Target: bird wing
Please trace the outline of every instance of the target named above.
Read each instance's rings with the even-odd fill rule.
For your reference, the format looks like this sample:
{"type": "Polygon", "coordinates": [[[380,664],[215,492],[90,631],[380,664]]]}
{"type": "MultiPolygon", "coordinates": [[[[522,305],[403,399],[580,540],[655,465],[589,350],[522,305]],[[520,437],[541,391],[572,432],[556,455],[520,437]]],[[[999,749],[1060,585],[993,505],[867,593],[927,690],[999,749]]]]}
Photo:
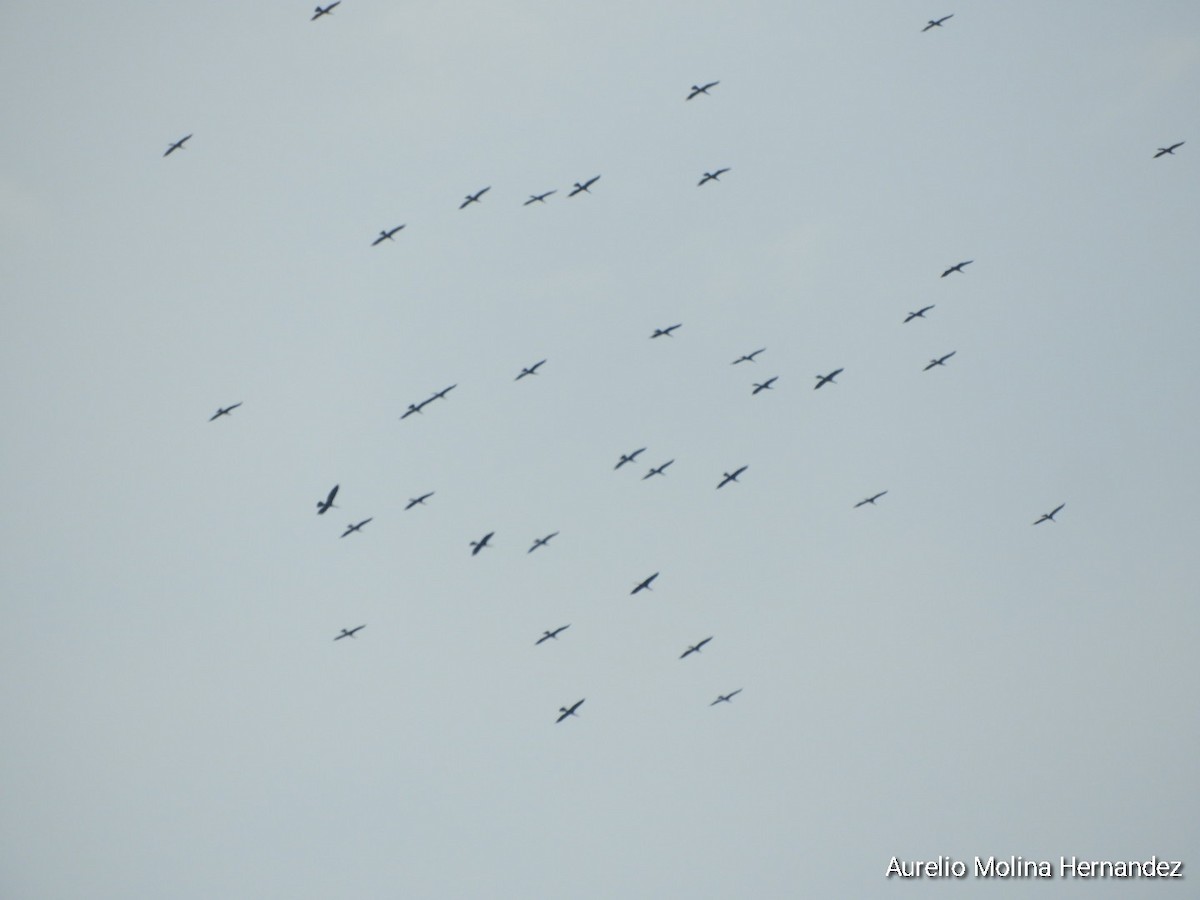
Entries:
{"type": "Polygon", "coordinates": [[[1061,504],[1049,513],[1049,516],[1052,517],[1055,515],[1065,507],[1065,503],[1061,504]]]}
{"type": "Polygon", "coordinates": [[[696,646],[697,651],[698,651],[713,639],[711,636],[699,642],[696,646]]]}
{"type": "Polygon", "coordinates": [[[331,505],[338,492],[340,485],[335,485],[329,492],[326,499],[326,503],[331,505]]]}

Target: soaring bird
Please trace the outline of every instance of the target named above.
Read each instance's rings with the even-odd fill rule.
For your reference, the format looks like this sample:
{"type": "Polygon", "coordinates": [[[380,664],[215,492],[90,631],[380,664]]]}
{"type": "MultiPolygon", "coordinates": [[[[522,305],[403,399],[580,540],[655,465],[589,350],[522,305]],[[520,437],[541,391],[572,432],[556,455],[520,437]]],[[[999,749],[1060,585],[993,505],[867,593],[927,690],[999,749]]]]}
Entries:
{"type": "Polygon", "coordinates": [[[402,420],[415,413],[421,413],[422,409],[434,398],[430,398],[417,404],[409,403],[407,408],[400,418],[402,420]]]}
{"type": "Polygon", "coordinates": [[[719,81],[713,81],[702,86],[692,85],[690,92],[685,99],[689,101],[697,96],[701,94],[708,95],[709,90],[719,84],[719,81]]]}
{"type": "Polygon", "coordinates": [[[922,29],[922,33],[936,27],[942,27],[944,22],[953,17],[953,13],[936,20],[928,20],[928,24],[922,29]]]}
{"type": "Polygon", "coordinates": [[[335,641],[348,637],[353,638],[356,633],[366,627],[365,624],[351,629],[342,628],[340,634],[333,639],[335,641]]]}
{"type": "Polygon", "coordinates": [[[675,459],[671,459],[657,467],[652,467],[647,474],[643,476],[642,480],[646,480],[655,475],[665,475],[665,469],[673,463],[675,459]]]}
{"type": "Polygon", "coordinates": [[[778,376],[774,376],[761,383],[754,383],[753,385],[752,396],[755,395],[764,390],[771,390],[773,383],[778,380],[778,376]]]}
{"type": "Polygon", "coordinates": [[[663,336],[672,336],[674,331],[681,327],[682,323],[678,323],[664,328],[656,328],[649,338],[654,339],[663,336]]]}
{"type": "Polygon", "coordinates": [[[903,321],[904,324],[916,318],[925,318],[925,313],[934,308],[935,305],[928,305],[914,312],[909,312],[903,321]]]}
{"type": "Polygon", "coordinates": [[[243,402],[239,402],[227,407],[219,408],[209,419],[210,422],[222,416],[228,415],[235,409],[241,406],[243,402]]]}
{"type": "Polygon", "coordinates": [[[832,383],[836,384],[835,377],[843,371],[843,368],[839,368],[826,375],[818,375],[814,376],[818,379],[816,386],[815,384],[814,389],[819,389],[827,383],[832,383]]]}
{"type": "Polygon", "coordinates": [[[731,364],[737,364],[748,361],[753,362],[755,361],[755,357],[765,351],[765,347],[752,352],[752,353],[740,356],[739,358],[734,360],[731,364]]]}
{"type": "Polygon", "coordinates": [[[494,534],[494,531],[486,534],[479,541],[470,541],[470,546],[473,548],[471,552],[472,556],[477,555],[484,547],[489,545],[489,541],[494,534]]]}
{"type": "Polygon", "coordinates": [[[560,707],[560,714],[556,720],[556,724],[561,722],[571,716],[577,716],[577,710],[585,700],[587,698],[582,698],[570,707],[560,707]]]}
{"type": "Polygon", "coordinates": [[[719,695],[717,699],[710,703],[711,707],[723,702],[727,703],[731,701],[731,699],[743,690],[740,688],[726,695],[719,695]]]}
{"type": "Polygon", "coordinates": [[[635,595],[643,590],[651,590],[651,583],[659,576],[660,572],[656,572],[636,585],[629,595],[635,595]]]}
{"type": "Polygon", "coordinates": [[[538,369],[548,360],[544,359],[539,361],[531,366],[522,369],[518,376],[513,380],[519,380],[524,377],[530,375],[536,375],[538,369]]]}
{"type": "Polygon", "coordinates": [[[317,514],[322,515],[327,512],[330,508],[336,508],[333,501],[339,489],[339,485],[335,485],[329,492],[325,501],[317,501],[317,514]]]}
{"type": "Polygon", "coordinates": [[[407,226],[403,224],[388,230],[381,230],[378,237],[372,242],[371,246],[377,246],[385,240],[394,240],[394,235],[407,226]]]}
{"type": "Polygon", "coordinates": [[[569,192],[568,197],[572,197],[582,192],[590,192],[589,188],[602,176],[597,175],[582,183],[575,182],[571,191],[569,192]]]}
{"type": "Polygon", "coordinates": [[[410,498],[404,509],[408,510],[417,505],[424,505],[425,500],[433,496],[435,492],[430,491],[416,498],[410,498]]]}
{"type": "Polygon", "coordinates": [[[1065,507],[1065,503],[1058,506],[1050,512],[1042,514],[1033,524],[1035,525],[1047,521],[1055,522],[1055,515],[1065,507]]]}
{"type": "Polygon", "coordinates": [[[622,454],[618,462],[614,467],[614,471],[622,467],[624,464],[635,461],[638,456],[648,448],[642,447],[628,454],[622,454]]]}
{"type": "Polygon", "coordinates": [[[955,355],[956,351],[949,352],[951,353],[946,354],[939,358],[931,359],[929,363],[924,367],[923,371],[927,371],[938,366],[944,366],[946,361],[950,358],[955,355]]]}
{"type": "Polygon", "coordinates": [[[340,537],[344,538],[350,534],[362,530],[360,529],[374,519],[371,518],[367,518],[356,524],[348,524],[347,528],[340,537]]]}
{"type": "Polygon", "coordinates": [[[858,508],[867,505],[875,505],[876,501],[889,492],[886,490],[864,499],[854,504],[854,508],[858,508]]]}
{"type": "Polygon", "coordinates": [[[540,194],[531,195],[529,199],[522,204],[526,206],[530,205],[536,202],[539,203],[545,203],[546,198],[557,192],[557,189],[540,194]]]}
{"type": "Polygon", "coordinates": [[[691,654],[700,652],[703,647],[713,639],[711,636],[689,647],[679,658],[683,659],[691,654]]]}
{"type": "Polygon", "coordinates": [[[194,135],[189,134],[171,144],[163,155],[165,157],[177,150],[184,149],[184,143],[194,135]]]}
{"type": "Polygon", "coordinates": [[[320,6],[315,7],[315,12],[310,21],[314,21],[323,16],[332,14],[333,9],[340,4],[341,0],[336,0],[323,8],[320,6]]]}
{"type": "Polygon", "coordinates": [[[545,546],[555,536],[560,533],[557,531],[551,533],[544,537],[535,539],[533,544],[526,553],[530,553],[542,546],[545,546]]]}
{"type": "Polygon", "coordinates": [[[744,465],[731,473],[727,472],[723,473],[723,477],[717,486],[717,490],[731,482],[737,482],[739,475],[748,469],[748,465],[744,465]]]}
{"type": "Polygon", "coordinates": [[[544,631],[542,636],[535,642],[535,646],[539,645],[547,640],[554,639],[563,631],[570,627],[569,623],[568,625],[561,626],[553,630],[548,630],[544,631]]]}
{"type": "Polygon", "coordinates": [[[697,186],[701,186],[710,181],[719,181],[719,176],[731,170],[728,166],[724,168],[720,168],[713,172],[704,172],[702,179],[698,182],[697,186]]]}
{"type": "Polygon", "coordinates": [[[942,279],[952,273],[957,272],[961,274],[965,274],[963,271],[963,267],[973,262],[973,260],[966,260],[958,263],[948,268],[940,276],[942,279]]]}
{"type": "Polygon", "coordinates": [[[1165,148],[1158,148],[1158,149],[1153,158],[1156,159],[1164,155],[1174,155],[1174,150],[1186,143],[1184,140],[1165,148]]]}
{"type": "Polygon", "coordinates": [[[490,189],[490,185],[478,191],[474,194],[468,194],[459,207],[460,210],[465,208],[472,203],[476,203],[480,202],[480,198],[490,189]]]}

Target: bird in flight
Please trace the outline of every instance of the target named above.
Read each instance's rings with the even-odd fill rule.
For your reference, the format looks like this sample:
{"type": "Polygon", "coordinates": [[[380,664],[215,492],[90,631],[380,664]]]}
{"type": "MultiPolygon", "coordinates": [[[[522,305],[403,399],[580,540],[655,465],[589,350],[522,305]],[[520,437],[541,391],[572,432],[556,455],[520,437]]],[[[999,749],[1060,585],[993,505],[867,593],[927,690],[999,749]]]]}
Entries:
{"type": "Polygon", "coordinates": [[[425,500],[433,496],[435,492],[431,491],[416,498],[410,498],[404,509],[408,510],[418,505],[424,505],[425,500]]]}
{"type": "Polygon", "coordinates": [[[752,396],[755,395],[764,390],[771,390],[773,383],[777,380],[778,376],[774,376],[761,383],[754,383],[752,392],[752,396]]]}
{"type": "Polygon", "coordinates": [[[385,240],[394,240],[394,235],[407,226],[403,224],[393,228],[390,230],[381,230],[378,237],[372,242],[371,246],[377,246],[385,240]]]}
{"type": "Polygon", "coordinates": [[[953,13],[936,20],[928,20],[928,24],[922,29],[922,33],[936,27],[942,27],[944,22],[953,17],[953,13]]]}
{"type": "Polygon", "coordinates": [[[556,724],[561,722],[571,716],[577,716],[577,709],[579,708],[586,698],[582,698],[570,707],[560,707],[560,714],[556,720],[556,724]]]}
{"type": "Polygon", "coordinates": [[[184,149],[184,143],[194,135],[189,134],[171,144],[163,155],[165,157],[177,150],[184,149]]]}
{"type": "Polygon", "coordinates": [[[468,194],[459,207],[460,210],[465,208],[472,203],[478,203],[483,195],[490,189],[490,185],[478,191],[474,194],[468,194]]]}
{"type": "Polygon", "coordinates": [[[322,515],[327,512],[330,508],[336,508],[333,501],[336,496],[339,489],[339,485],[335,485],[329,492],[325,501],[317,501],[317,514],[322,515]]]}
{"type": "Polygon", "coordinates": [[[415,413],[421,413],[424,406],[430,402],[435,398],[430,398],[420,403],[409,403],[407,408],[400,418],[402,420],[415,413]]]}
{"type": "Polygon", "coordinates": [[[744,689],[738,689],[726,695],[719,695],[717,699],[710,703],[710,706],[714,706],[722,702],[729,703],[733,697],[740,693],[744,689]]]}
{"type": "Polygon", "coordinates": [[[522,369],[518,376],[513,380],[519,380],[524,377],[530,375],[536,375],[538,369],[548,360],[544,359],[530,366],[522,369]]]}
{"type": "Polygon", "coordinates": [[[876,501],[889,492],[886,490],[864,499],[854,504],[854,508],[858,508],[867,505],[875,505],[876,501]]]}
{"type": "Polygon", "coordinates": [[[555,536],[560,533],[556,531],[542,538],[537,538],[527,552],[530,553],[542,546],[544,546],[555,536]]]}
{"type": "Polygon", "coordinates": [[[540,194],[531,195],[529,199],[522,204],[526,206],[530,205],[536,202],[539,203],[545,203],[546,198],[557,192],[557,189],[540,194]]]}
{"type": "Polygon", "coordinates": [[[952,273],[957,272],[961,274],[965,274],[963,271],[963,267],[973,262],[973,260],[967,260],[954,265],[948,268],[939,276],[943,278],[952,273]]]}
{"type": "Polygon", "coordinates": [[[477,555],[484,547],[489,545],[489,541],[494,534],[494,531],[486,534],[479,541],[470,541],[470,546],[473,548],[471,552],[472,556],[477,555]]]}
{"type": "Polygon", "coordinates": [[[709,90],[719,84],[719,81],[713,81],[702,86],[692,85],[690,92],[685,99],[689,101],[699,95],[703,94],[708,95],[709,90]]]}
{"type": "Polygon", "coordinates": [[[333,9],[340,4],[341,0],[336,0],[323,8],[320,6],[315,7],[315,12],[310,21],[314,21],[323,16],[332,14],[333,9]]]}
{"type": "Polygon", "coordinates": [[[571,626],[567,625],[561,626],[553,630],[548,630],[544,631],[542,636],[535,642],[535,646],[539,645],[547,640],[556,639],[559,634],[571,626]]]}
{"type": "Polygon", "coordinates": [[[713,172],[704,172],[702,179],[698,182],[697,186],[701,186],[710,181],[719,181],[719,176],[731,170],[726,166],[713,172]]]}
{"type": "Polygon", "coordinates": [[[440,391],[436,392],[425,402],[427,403],[437,399],[444,399],[448,393],[457,386],[455,383],[440,391]]]}
{"type": "Polygon", "coordinates": [[[575,182],[571,191],[569,192],[568,197],[572,197],[582,192],[590,192],[589,188],[602,176],[598,175],[589,179],[583,183],[575,182]]]}
{"type": "Polygon", "coordinates": [[[665,475],[665,469],[673,463],[675,459],[671,459],[657,467],[652,467],[647,474],[643,476],[642,480],[646,480],[655,475],[665,475]]]}
{"type": "Polygon", "coordinates": [[[673,336],[672,332],[681,327],[682,323],[678,323],[664,328],[656,328],[649,338],[654,339],[663,336],[673,336]]]}
{"type": "Polygon", "coordinates": [[[711,636],[690,647],[678,658],[683,659],[693,653],[699,653],[703,647],[713,639],[711,636]]]}
{"type": "Polygon", "coordinates": [[[748,361],[753,362],[755,361],[755,357],[765,351],[765,347],[757,350],[749,354],[744,355],[734,360],[731,364],[737,364],[748,361]]]}
{"type": "Polygon", "coordinates": [[[228,407],[220,408],[210,417],[209,422],[213,421],[222,416],[228,415],[235,409],[241,406],[243,402],[238,402],[228,407]]]}
{"type": "Polygon", "coordinates": [[[1050,512],[1042,514],[1033,524],[1035,525],[1047,521],[1055,522],[1055,515],[1065,507],[1065,503],[1058,506],[1050,512]]]}
{"type": "Polygon", "coordinates": [[[934,308],[934,305],[928,305],[914,312],[909,312],[903,321],[904,324],[916,318],[925,318],[925,313],[934,308]]]}
{"type": "Polygon", "coordinates": [[[356,633],[366,627],[365,624],[351,629],[341,629],[341,633],[332,640],[336,641],[348,637],[353,638],[356,633]]]}
{"type": "Polygon", "coordinates": [[[744,465],[731,473],[725,472],[721,481],[717,486],[717,490],[731,482],[737,482],[739,475],[748,469],[748,465],[744,465]]]}
{"type": "Polygon", "coordinates": [[[630,594],[631,596],[636,594],[643,590],[651,590],[651,583],[658,577],[660,573],[656,572],[642,581],[634,587],[630,594]]]}
{"type": "Polygon", "coordinates": [[[620,468],[625,464],[636,460],[637,456],[647,449],[644,447],[636,450],[628,454],[622,454],[618,462],[614,467],[614,471],[620,468]]]}
{"type": "Polygon", "coordinates": [[[923,371],[927,371],[938,366],[944,366],[946,361],[950,358],[955,355],[956,351],[953,351],[939,358],[933,359],[924,367],[923,371]]]}
{"type": "Polygon", "coordinates": [[[1180,141],[1168,147],[1158,149],[1153,158],[1156,159],[1164,155],[1174,155],[1174,151],[1185,143],[1185,141],[1180,141]]]}
{"type": "Polygon", "coordinates": [[[350,534],[362,530],[360,529],[374,519],[368,518],[356,524],[348,524],[347,528],[340,537],[344,538],[350,534]]]}
{"type": "Polygon", "coordinates": [[[814,387],[814,389],[819,389],[827,383],[832,383],[836,384],[835,377],[843,371],[843,368],[839,368],[826,375],[820,375],[814,376],[818,379],[817,383],[814,387]]]}

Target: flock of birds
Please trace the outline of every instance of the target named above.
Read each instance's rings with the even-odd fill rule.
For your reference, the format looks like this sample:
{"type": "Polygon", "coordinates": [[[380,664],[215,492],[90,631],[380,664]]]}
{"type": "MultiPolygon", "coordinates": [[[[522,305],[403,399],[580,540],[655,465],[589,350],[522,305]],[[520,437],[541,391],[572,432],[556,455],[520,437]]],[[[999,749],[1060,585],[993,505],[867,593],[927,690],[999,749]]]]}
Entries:
{"type": "MultiPolygon", "coordinates": [[[[433,402],[445,398],[458,384],[452,384],[418,402],[410,403],[399,418],[403,420],[420,413],[433,402]]],[[[684,99],[688,101],[707,95],[721,83],[715,80],[691,86],[684,99]]],[[[334,485],[316,505],[319,516],[334,508],[340,485],[334,485]]],[[[750,466],[742,465],[732,471],[724,472],[716,485],[717,490],[737,482],[750,466]]],[[[457,208],[461,210],[480,203],[491,188],[490,184],[466,195],[457,208]]],[[[588,192],[601,179],[599,174],[580,182],[575,182],[566,196],[571,197],[588,192]]],[[[407,225],[401,224],[381,231],[369,246],[376,247],[395,238],[407,225]]],[[[491,531],[468,543],[472,557],[489,547],[495,533],[491,531]]],[[[825,374],[816,374],[814,390],[837,383],[835,378],[845,370],[838,367],[825,374]]],[[[556,724],[577,715],[585,698],[559,708],[556,724]]],[[[619,456],[614,471],[635,462],[648,448],[642,447],[619,456]]],[[[650,590],[661,573],[655,572],[633,585],[631,596],[650,590]]],[[[542,359],[520,369],[514,381],[537,375],[548,359],[542,359]]],[[[568,624],[546,630],[535,642],[535,647],[554,639],[570,628],[568,624]]],[[[700,653],[714,638],[709,636],[684,649],[679,660],[700,653]]],[[[718,181],[720,176],[731,171],[731,167],[721,167],[702,175],[696,186],[718,181]]],[[[675,460],[669,459],[648,469],[642,480],[664,475],[675,460]]],[[[752,396],[773,389],[778,379],[777,375],[752,384],[752,396]]],[[[369,517],[354,523],[348,523],[340,538],[361,532],[374,518],[369,517]]],[[[1061,503],[1053,509],[1039,516],[1032,524],[1052,523],[1067,504],[1061,503]]],[[[945,268],[940,278],[962,273],[975,260],[964,260],[945,268]]],[[[673,337],[682,322],[654,329],[649,338],[673,337]]],[[[244,404],[239,402],[216,409],[209,422],[229,416],[244,404]]],[[[924,318],[936,305],[930,304],[906,314],[903,324],[924,318]]],[[[731,364],[753,363],[768,348],[762,347],[733,360],[731,364]]],[[[558,189],[528,196],[523,205],[544,204],[558,189]]],[[[430,491],[408,500],[405,511],[424,505],[436,492],[430,491]]],[[[323,6],[316,6],[312,21],[331,15],[341,0],[323,6]]],[[[546,547],[559,532],[555,531],[534,540],[527,553],[546,547]]],[[[188,134],[168,145],[164,158],[184,148],[193,135],[188,134]]],[[[882,490],[853,504],[855,509],[875,504],[889,492],[882,490]]],[[[929,361],[924,371],[944,366],[957,352],[952,351],[929,361]]],[[[353,638],[367,626],[363,624],[352,628],[343,628],[332,640],[353,638]]],[[[1157,149],[1154,159],[1173,154],[1186,142],[1181,141],[1157,149]]],[[[739,688],[714,699],[709,706],[731,702],[743,689],[739,688]]],[[[921,32],[943,27],[952,14],[928,21],[921,32]]]]}

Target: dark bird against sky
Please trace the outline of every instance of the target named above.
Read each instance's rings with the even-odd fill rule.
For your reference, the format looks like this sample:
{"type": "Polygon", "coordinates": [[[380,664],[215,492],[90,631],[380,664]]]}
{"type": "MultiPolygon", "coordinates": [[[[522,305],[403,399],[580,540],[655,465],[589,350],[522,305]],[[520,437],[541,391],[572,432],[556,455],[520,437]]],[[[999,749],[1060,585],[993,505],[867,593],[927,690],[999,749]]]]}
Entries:
{"type": "Polygon", "coordinates": [[[696,186],[701,186],[710,181],[719,181],[719,176],[731,170],[727,166],[725,168],[720,168],[713,172],[704,172],[702,177],[696,186]]]}
{"type": "Polygon", "coordinates": [[[973,260],[967,260],[958,263],[948,268],[941,274],[940,278],[945,278],[950,274],[956,272],[964,275],[963,269],[965,266],[973,262],[973,260]]]}
{"type": "Polygon", "coordinates": [[[372,518],[367,518],[356,524],[348,524],[347,529],[339,536],[342,538],[359,531],[368,523],[374,519],[372,518]]]}
{"type": "Polygon", "coordinates": [[[622,454],[618,462],[614,467],[614,471],[620,468],[627,463],[635,461],[637,457],[648,448],[644,447],[636,450],[628,454],[622,454]]]}
{"type": "Polygon", "coordinates": [[[689,101],[699,95],[708,95],[710,89],[721,83],[718,81],[712,81],[702,86],[692,85],[690,92],[685,99],[689,101]]]}
{"type": "Polygon", "coordinates": [[[388,230],[381,230],[378,237],[372,242],[371,246],[377,246],[385,240],[389,240],[394,241],[394,235],[407,226],[403,224],[388,230]]]}
{"type": "Polygon", "coordinates": [[[754,383],[753,385],[752,396],[757,394],[765,390],[773,390],[772,386],[779,376],[774,376],[761,383],[754,383]]]}
{"type": "Polygon", "coordinates": [[[671,459],[657,467],[653,467],[643,476],[642,480],[646,480],[656,475],[660,475],[665,476],[665,469],[671,465],[675,460],[671,459]]]}
{"type": "Polygon", "coordinates": [[[924,367],[923,371],[927,371],[938,366],[944,366],[948,359],[955,355],[956,351],[949,352],[951,353],[946,354],[941,357],[933,359],[924,367]]]}
{"type": "Polygon", "coordinates": [[[334,8],[340,4],[342,0],[336,0],[323,8],[320,6],[315,7],[315,12],[310,21],[315,21],[323,16],[331,15],[334,8]]]}
{"type": "Polygon", "coordinates": [[[744,362],[754,362],[756,356],[764,352],[766,348],[764,347],[752,352],[752,353],[741,356],[730,363],[734,365],[744,362]]]}
{"type": "Polygon", "coordinates": [[[229,415],[233,410],[241,406],[243,402],[239,402],[227,407],[220,408],[210,417],[209,422],[213,421],[220,417],[229,415]]]}
{"type": "Polygon", "coordinates": [[[535,539],[533,544],[526,553],[531,553],[540,547],[547,545],[552,538],[560,533],[556,531],[549,534],[544,537],[535,539]]]}
{"type": "Polygon", "coordinates": [[[561,626],[553,630],[548,630],[544,631],[542,636],[535,642],[535,646],[551,639],[556,639],[559,634],[571,626],[567,625],[561,626]]]}
{"type": "Polygon", "coordinates": [[[459,207],[460,210],[465,208],[471,204],[480,202],[481,197],[488,191],[490,190],[490,185],[478,191],[474,194],[467,195],[459,207]]]}
{"type": "Polygon", "coordinates": [[[341,633],[332,640],[336,641],[347,637],[354,638],[356,633],[366,627],[365,624],[351,629],[341,629],[341,633]]]}
{"type": "Polygon", "coordinates": [[[925,318],[925,313],[934,308],[934,305],[928,305],[914,312],[909,312],[902,322],[907,323],[916,318],[925,318]]]}
{"type": "Polygon", "coordinates": [[[189,134],[171,144],[163,155],[165,157],[171,155],[174,151],[184,149],[184,143],[194,135],[189,134]]]}
{"type": "Polygon", "coordinates": [[[469,545],[473,548],[470,555],[474,556],[478,554],[484,547],[488,546],[490,540],[494,534],[494,531],[486,534],[478,541],[471,541],[469,545]]]}
{"type": "Polygon", "coordinates": [[[431,491],[424,494],[416,498],[410,498],[405,507],[406,511],[418,505],[423,505],[427,499],[433,496],[435,492],[431,491]]]}
{"type": "Polygon", "coordinates": [[[674,331],[681,327],[682,323],[678,323],[664,328],[656,328],[650,336],[651,340],[663,336],[673,336],[674,331]]]}
{"type": "Polygon", "coordinates": [[[340,485],[335,485],[329,492],[325,501],[317,501],[317,515],[323,515],[331,508],[336,508],[333,502],[338,492],[340,485]]]}
{"type": "Polygon", "coordinates": [[[568,197],[572,197],[582,192],[590,193],[589,187],[599,180],[601,176],[597,175],[582,183],[575,182],[571,191],[569,192],[568,197]]]}
{"type": "Polygon", "coordinates": [[[1032,524],[1036,525],[1048,521],[1052,522],[1056,521],[1055,516],[1065,507],[1065,503],[1058,506],[1048,513],[1043,514],[1032,524]]]}
{"type": "Polygon", "coordinates": [[[836,384],[835,377],[843,371],[843,368],[839,368],[826,375],[816,375],[817,383],[814,387],[814,390],[823,387],[825,384],[830,383],[836,384]]]}
{"type": "Polygon", "coordinates": [[[711,636],[693,645],[689,646],[679,658],[683,659],[694,653],[699,653],[703,647],[713,639],[711,636]]]}
{"type": "Polygon", "coordinates": [[[630,595],[635,595],[643,590],[651,590],[651,583],[659,576],[660,572],[656,572],[650,576],[649,576],[635,586],[630,595]]]}
{"type": "Polygon", "coordinates": [[[744,690],[740,688],[725,695],[719,695],[717,699],[712,702],[709,706],[714,706],[723,702],[727,703],[731,701],[731,699],[744,690]]]}
{"type": "Polygon", "coordinates": [[[953,13],[936,20],[928,20],[928,24],[922,29],[922,33],[936,27],[942,27],[944,22],[953,17],[953,13]]]}
{"type": "Polygon", "coordinates": [[[854,508],[858,508],[867,505],[875,505],[876,501],[889,492],[886,490],[864,499],[854,504],[854,508]]]}
{"type": "Polygon", "coordinates": [[[1158,149],[1153,158],[1157,159],[1158,158],[1165,155],[1174,155],[1174,151],[1185,144],[1185,141],[1180,141],[1168,147],[1158,149]]]}
{"type": "Polygon", "coordinates": [[[577,716],[577,711],[586,698],[582,698],[570,707],[560,707],[559,712],[560,714],[556,720],[556,724],[561,722],[571,716],[577,716]]]}
{"type": "Polygon", "coordinates": [[[541,194],[531,195],[529,199],[522,204],[526,206],[536,203],[545,203],[546,198],[557,192],[556,190],[551,190],[541,194]]]}
{"type": "Polygon", "coordinates": [[[732,482],[737,482],[740,475],[741,474],[748,469],[748,465],[743,465],[731,473],[727,472],[723,473],[723,478],[716,487],[719,489],[732,482]]]}
{"type": "Polygon", "coordinates": [[[548,360],[542,359],[531,366],[523,368],[514,380],[519,380],[530,375],[536,375],[539,368],[548,360]]]}

